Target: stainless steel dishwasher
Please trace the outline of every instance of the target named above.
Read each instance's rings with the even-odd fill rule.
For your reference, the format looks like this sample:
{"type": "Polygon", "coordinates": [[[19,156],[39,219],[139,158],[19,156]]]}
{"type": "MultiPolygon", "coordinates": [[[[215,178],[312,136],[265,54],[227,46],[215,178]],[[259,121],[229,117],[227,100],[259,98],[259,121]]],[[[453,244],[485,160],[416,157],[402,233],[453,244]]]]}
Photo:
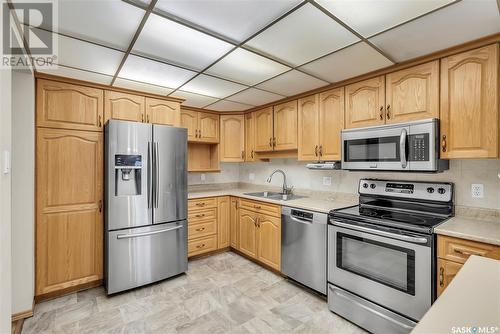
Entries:
{"type": "Polygon", "coordinates": [[[281,251],[282,259],[281,270],[285,275],[302,284],[323,294],[327,293],[327,276],[326,272],[327,264],[327,214],[288,207],[282,207],[282,245],[281,251]]]}

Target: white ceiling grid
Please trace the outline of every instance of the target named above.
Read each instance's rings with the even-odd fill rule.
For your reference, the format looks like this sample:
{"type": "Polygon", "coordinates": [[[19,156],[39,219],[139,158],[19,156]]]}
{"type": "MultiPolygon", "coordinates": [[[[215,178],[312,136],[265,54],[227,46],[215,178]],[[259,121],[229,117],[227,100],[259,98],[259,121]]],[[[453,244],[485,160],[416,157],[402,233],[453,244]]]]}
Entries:
{"type": "MultiPolygon", "coordinates": [[[[496,0],[407,0],[403,1],[375,0],[241,0],[237,1],[215,0],[186,0],[182,1],[162,0],[59,0],[59,69],[42,71],[48,73],[186,99],[184,105],[221,111],[244,110],[392,65],[396,63],[492,34],[500,32],[500,15],[496,0]]],[[[53,33],[43,26],[46,33],[53,33]]]]}

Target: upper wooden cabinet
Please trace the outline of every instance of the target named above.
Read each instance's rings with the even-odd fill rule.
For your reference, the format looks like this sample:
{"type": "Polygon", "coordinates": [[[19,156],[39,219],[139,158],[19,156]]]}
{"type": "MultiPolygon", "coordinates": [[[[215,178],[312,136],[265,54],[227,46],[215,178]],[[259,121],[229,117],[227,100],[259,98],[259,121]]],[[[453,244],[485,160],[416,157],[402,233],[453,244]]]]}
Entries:
{"type": "Polygon", "coordinates": [[[98,131],[102,131],[104,122],[103,116],[103,90],[89,87],[48,80],[37,79],[36,110],[36,125],[42,127],[61,128],[68,129],[98,131]]]}
{"type": "Polygon", "coordinates": [[[224,162],[240,162],[244,161],[245,155],[245,122],[244,115],[220,115],[220,160],[224,162]]]}
{"type": "Polygon", "coordinates": [[[255,126],[254,113],[249,113],[245,115],[245,161],[255,161],[255,126]]]}
{"type": "Polygon", "coordinates": [[[397,123],[428,118],[439,118],[439,61],[432,62],[423,64],[399,71],[390,73],[386,75],[386,105],[385,109],[386,123],[397,123]]]}
{"type": "Polygon", "coordinates": [[[342,87],[300,99],[298,105],[298,122],[299,126],[298,135],[298,160],[340,160],[341,156],[341,146],[340,131],[342,130],[344,122],[344,88],[342,87]]]}
{"type": "Polygon", "coordinates": [[[181,126],[188,129],[188,141],[192,142],[213,143],[219,143],[219,115],[217,114],[201,112],[190,110],[181,110],[181,126]]]}
{"type": "Polygon", "coordinates": [[[497,43],[487,46],[441,59],[441,103],[440,114],[441,124],[440,128],[441,134],[441,158],[495,158],[499,156],[499,113],[498,109],[499,101],[498,95],[499,91],[498,81],[499,47],[497,43]]]}
{"type": "Polygon", "coordinates": [[[353,128],[380,125],[385,124],[385,114],[384,110],[385,104],[385,76],[378,76],[380,77],[373,78],[352,84],[345,87],[346,102],[345,109],[345,128],[353,128]]]}
{"type": "Polygon", "coordinates": [[[145,122],[145,97],[143,96],[119,92],[113,91],[105,91],[105,120],[114,119],[132,121],[141,122],[145,122]]]}
{"type": "Polygon", "coordinates": [[[274,106],[273,110],[274,114],[273,121],[273,129],[274,133],[273,142],[273,149],[278,151],[283,150],[290,150],[297,149],[297,100],[295,100],[274,106]]]}
{"type": "Polygon", "coordinates": [[[253,112],[254,117],[255,133],[255,152],[272,151],[273,145],[272,139],[273,139],[273,107],[269,107],[253,112]]]}
{"type": "Polygon", "coordinates": [[[158,99],[146,97],[146,122],[156,124],[168,125],[177,127],[180,126],[180,103],[178,102],[158,99]]]}

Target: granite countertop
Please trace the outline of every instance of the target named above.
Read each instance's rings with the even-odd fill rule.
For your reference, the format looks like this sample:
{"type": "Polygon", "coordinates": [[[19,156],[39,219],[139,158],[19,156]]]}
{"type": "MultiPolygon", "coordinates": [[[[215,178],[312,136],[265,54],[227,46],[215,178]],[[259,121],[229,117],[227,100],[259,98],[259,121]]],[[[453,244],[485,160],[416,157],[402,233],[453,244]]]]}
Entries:
{"type": "Polygon", "coordinates": [[[500,222],[492,221],[488,221],[460,216],[455,216],[446,221],[435,229],[435,234],[443,235],[465,239],[481,242],[497,245],[500,245],[500,222]]]}
{"type": "Polygon", "coordinates": [[[500,283],[500,261],[472,255],[467,261],[457,275],[420,321],[410,334],[452,333],[498,333],[500,328],[500,283]]]}

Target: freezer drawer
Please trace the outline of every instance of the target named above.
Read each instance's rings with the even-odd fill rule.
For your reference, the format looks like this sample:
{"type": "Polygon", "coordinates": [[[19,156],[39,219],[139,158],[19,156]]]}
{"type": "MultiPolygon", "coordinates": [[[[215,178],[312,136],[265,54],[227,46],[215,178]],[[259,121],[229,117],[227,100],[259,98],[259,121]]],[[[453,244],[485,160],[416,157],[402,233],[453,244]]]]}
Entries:
{"type": "Polygon", "coordinates": [[[138,228],[107,232],[106,239],[106,271],[105,280],[107,293],[111,294],[167,278],[187,271],[187,220],[177,222],[138,228]]]}

